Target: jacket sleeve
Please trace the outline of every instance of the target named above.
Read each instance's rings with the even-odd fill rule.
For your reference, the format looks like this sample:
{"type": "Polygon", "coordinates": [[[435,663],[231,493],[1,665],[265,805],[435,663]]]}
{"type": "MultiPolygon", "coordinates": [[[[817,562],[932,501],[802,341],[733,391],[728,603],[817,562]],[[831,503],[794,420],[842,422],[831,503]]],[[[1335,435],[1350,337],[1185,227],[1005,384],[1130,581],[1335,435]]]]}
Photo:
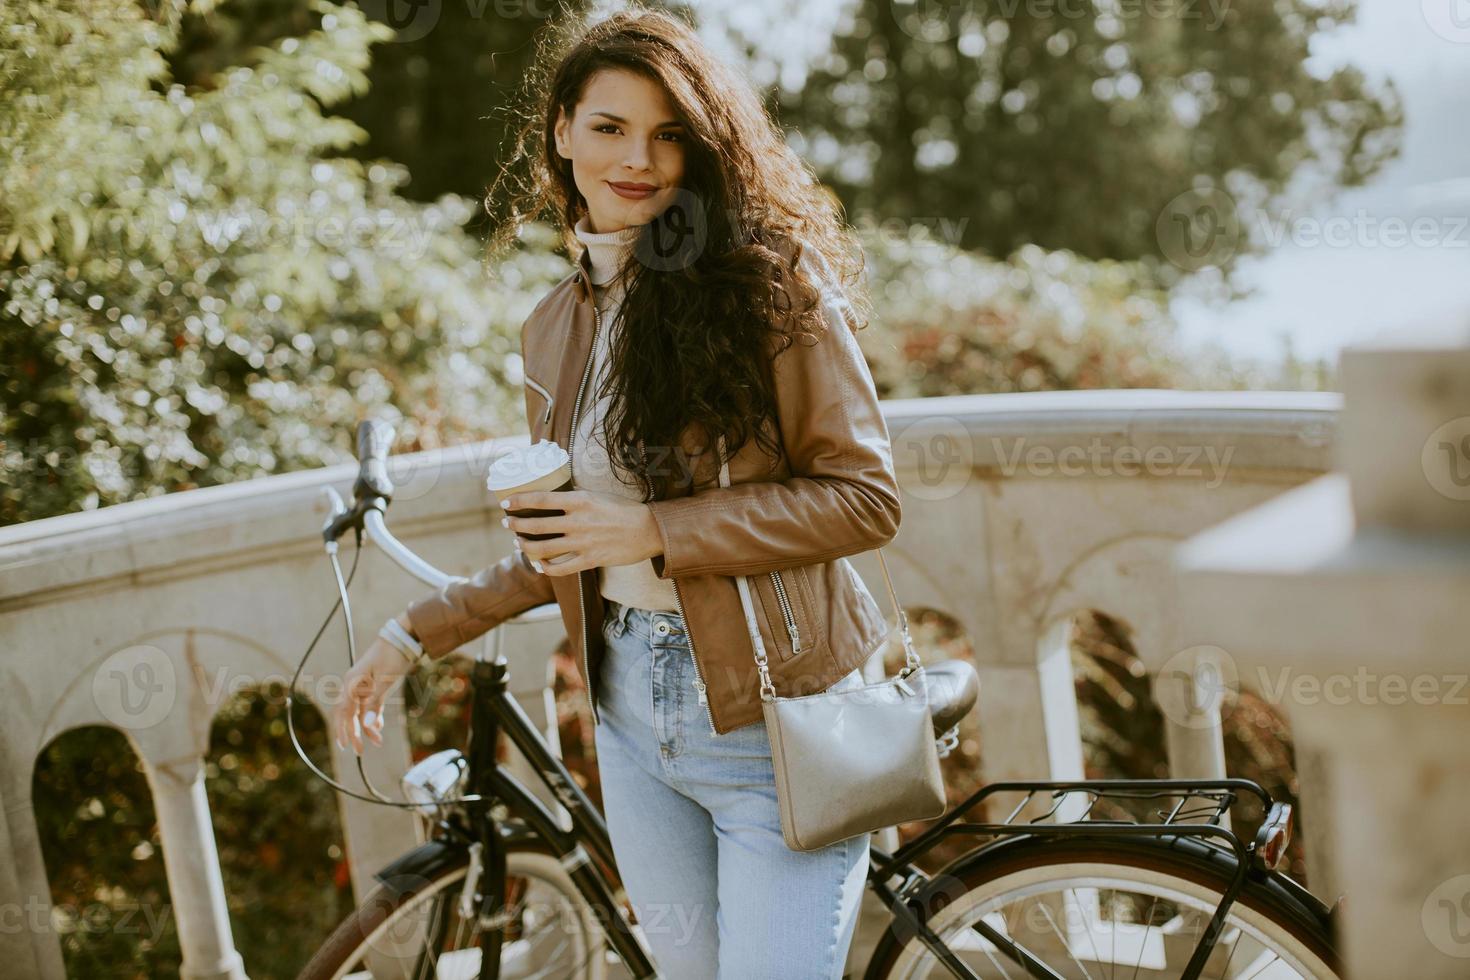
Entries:
{"type": "Polygon", "coordinates": [[[523,552],[512,552],[498,562],[479,571],[471,578],[452,583],[432,594],[412,602],[407,610],[412,633],[417,637],[428,657],[437,659],[520,613],[555,599],[550,579],[530,566],[523,552]]]}
{"type": "Polygon", "coordinates": [[[826,275],[819,280],[827,329],[817,341],[799,337],[775,358],[773,365],[777,420],[792,476],[784,481],[756,481],[706,489],[691,496],[649,502],[663,544],[663,554],[650,559],[659,579],[698,574],[750,575],[826,561],[878,548],[894,538],[901,520],[901,507],[888,433],[872,377],[858,343],[842,313],[847,301],[836,282],[826,275]]]}

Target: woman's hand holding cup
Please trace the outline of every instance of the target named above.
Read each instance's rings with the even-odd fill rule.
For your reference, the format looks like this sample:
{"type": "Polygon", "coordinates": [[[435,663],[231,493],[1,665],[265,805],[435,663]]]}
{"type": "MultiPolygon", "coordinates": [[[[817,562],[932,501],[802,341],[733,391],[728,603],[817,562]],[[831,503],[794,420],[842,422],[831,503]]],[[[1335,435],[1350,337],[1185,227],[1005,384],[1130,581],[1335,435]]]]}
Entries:
{"type": "Polygon", "coordinates": [[[662,540],[650,509],[644,503],[597,491],[573,490],[569,491],[531,491],[512,494],[499,503],[508,512],[501,524],[517,534],[520,548],[539,570],[551,575],[567,575],[594,567],[632,565],[663,553],[662,540]]]}
{"type": "Polygon", "coordinates": [[[569,455],[554,441],[543,439],[534,444],[508,450],[490,464],[485,484],[507,513],[501,524],[516,533],[516,545],[540,572],[564,576],[594,567],[630,565],[662,553],[662,540],[651,511],[644,503],[607,493],[573,489],[569,455]]]}

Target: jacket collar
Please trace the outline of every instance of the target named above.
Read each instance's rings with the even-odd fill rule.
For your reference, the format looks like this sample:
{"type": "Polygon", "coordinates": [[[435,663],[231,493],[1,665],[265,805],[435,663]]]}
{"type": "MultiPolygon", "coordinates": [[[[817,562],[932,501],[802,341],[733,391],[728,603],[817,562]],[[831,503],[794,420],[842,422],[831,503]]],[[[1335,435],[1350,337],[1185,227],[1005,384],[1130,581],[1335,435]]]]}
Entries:
{"type": "Polygon", "coordinates": [[[578,302],[586,302],[592,293],[591,266],[591,251],[584,247],[576,260],[576,295],[578,302]]]}

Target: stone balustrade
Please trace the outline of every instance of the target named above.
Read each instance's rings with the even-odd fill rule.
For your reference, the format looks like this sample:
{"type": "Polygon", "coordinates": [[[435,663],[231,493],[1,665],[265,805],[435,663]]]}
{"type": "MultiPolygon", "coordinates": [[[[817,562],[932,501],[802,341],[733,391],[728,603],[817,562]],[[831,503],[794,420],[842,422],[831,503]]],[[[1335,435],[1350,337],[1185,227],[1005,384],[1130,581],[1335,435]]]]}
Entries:
{"type": "MultiPolygon", "coordinates": [[[[985,778],[1080,778],[1082,763],[1069,643],[1070,624],[1084,610],[1098,609],[1122,621],[1151,673],[1178,664],[1183,642],[1172,554],[1181,541],[1297,489],[1308,494],[1330,466],[1342,398],[1330,393],[1122,390],[967,396],[886,402],[886,416],[905,497],[901,532],[884,553],[904,604],[944,612],[967,631],[980,673],[985,778]]],[[[124,732],[148,771],[188,979],[244,977],[231,930],[201,773],[211,722],[223,693],[287,678],[337,595],[318,532],[327,512],[322,486],[349,495],[356,467],[351,464],[187,492],[0,529],[0,632],[5,668],[0,710],[0,909],[45,907],[51,901],[30,799],[34,764],[48,743],[77,726],[110,725],[124,732]]],[[[520,437],[391,458],[397,491],[388,522],[400,539],[443,570],[466,576],[508,551],[511,542],[481,484],[487,460],[520,437]]],[[[344,800],[342,822],[359,896],[385,861],[416,843],[417,822],[407,813],[344,800]]],[[[561,634],[555,617],[500,628],[465,649],[499,640],[527,714],[547,730],[548,655],[561,634]]],[[[353,584],[352,605],[360,650],[382,621],[425,588],[369,547],[353,584]]],[[[1168,711],[1167,750],[1174,775],[1222,776],[1219,728],[1204,720],[1168,711]]],[[[0,929],[0,959],[13,976],[63,977],[59,943],[45,928],[0,929]]],[[[1301,624],[1276,606],[1259,611],[1235,593],[1204,597],[1211,625],[1234,619],[1288,631],[1301,624]]],[[[384,748],[368,754],[368,774],[380,785],[393,786],[410,758],[405,733],[390,726],[384,748]]],[[[304,681],[326,703],[331,675],[345,664],[339,625],[317,653],[304,681]]],[[[877,597],[882,581],[874,554],[852,558],[877,597]]],[[[1448,789],[1418,769],[1421,790],[1439,806],[1448,789]]],[[[350,755],[334,756],[338,778],[352,782],[350,755]]],[[[1341,491],[1300,499],[1341,507],[1341,491]]],[[[1329,859],[1317,845],[1308,858],[1329,859]]]]}

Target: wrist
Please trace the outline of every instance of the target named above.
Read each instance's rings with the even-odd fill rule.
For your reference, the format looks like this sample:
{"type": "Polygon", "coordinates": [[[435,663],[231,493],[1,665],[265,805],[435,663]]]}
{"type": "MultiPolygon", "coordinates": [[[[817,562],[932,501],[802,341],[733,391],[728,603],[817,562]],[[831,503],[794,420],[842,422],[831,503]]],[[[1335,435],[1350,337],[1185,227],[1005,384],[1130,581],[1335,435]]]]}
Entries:
{"type": "Polygon", "coordinates": [[[401,617],[394,617],[385,622],[378,635],[397,651],[404,659],[408,668],[417,667],[426,657],[421,645],[401,622],[401,617]]]}

